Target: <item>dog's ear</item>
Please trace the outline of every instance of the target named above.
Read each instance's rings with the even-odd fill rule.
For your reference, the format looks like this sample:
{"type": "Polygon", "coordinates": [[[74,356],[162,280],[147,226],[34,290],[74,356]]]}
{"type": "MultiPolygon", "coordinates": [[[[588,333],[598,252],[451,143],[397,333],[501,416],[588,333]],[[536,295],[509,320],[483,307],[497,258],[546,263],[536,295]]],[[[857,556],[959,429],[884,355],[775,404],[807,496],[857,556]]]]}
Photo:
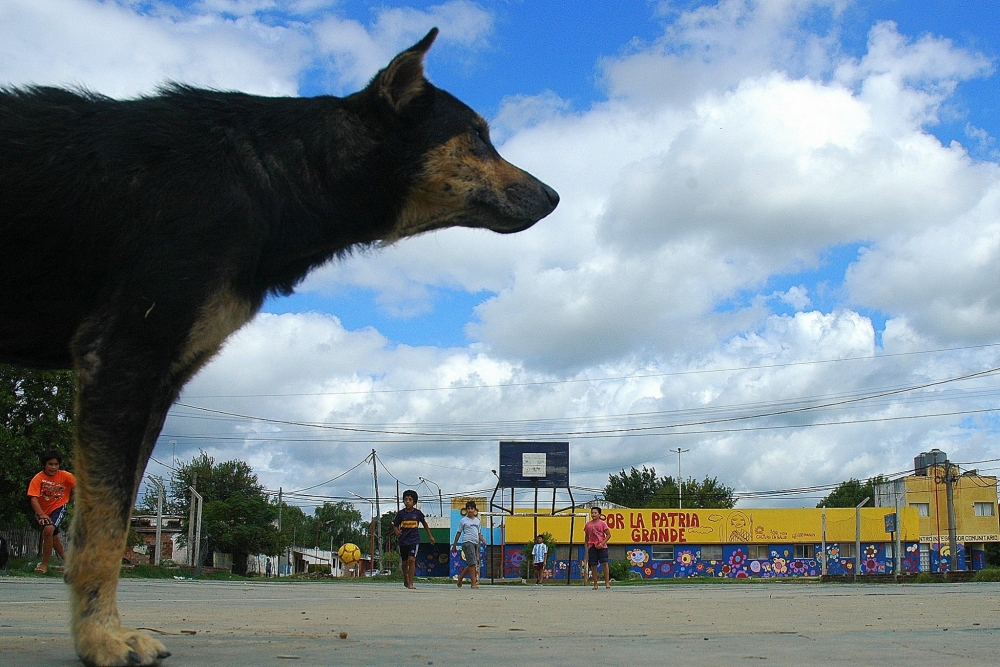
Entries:
{"type": "Polygon", "coordinates": [[[439,32],[436,26],[418,43],[396,56],[387,67],[378,73],[371,84],[378,96],[387,101],[392,109],[399,112],[423,91],[426,81],[424,77],[423,59],[439,32]]]}

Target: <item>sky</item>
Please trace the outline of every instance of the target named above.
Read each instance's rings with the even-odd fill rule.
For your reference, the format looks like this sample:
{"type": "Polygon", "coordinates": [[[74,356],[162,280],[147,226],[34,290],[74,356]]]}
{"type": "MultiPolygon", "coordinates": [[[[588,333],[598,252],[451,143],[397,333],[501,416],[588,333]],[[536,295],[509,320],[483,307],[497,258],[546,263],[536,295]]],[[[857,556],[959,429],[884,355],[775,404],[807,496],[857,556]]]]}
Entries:
{"type": "Polygon", "coordinates": [[[918,453],[939,447],[964,468],[996,475],[1000,369],[1000,29],[990,2],[960,0],[574,1],[329,2],[321,0],[61,1],[0,0],[0,86],[43,84],[84,88],[118,98],[148,95],[169,81],[270,96],[346,95],[359,89],[396,54],[438,25],[442,32],[426,58],[426,76],[482,113],[503,156],[551,185],[562,195],[558,210],[527,231],[507,237],[470,229],[441,230],[329,264],[311,273],[291,297],[273,299],[187,387],[171,411],[146,472],[169,477],[169,467],[204,450],[217,460],[247,460],[265,486],[308,511],[322,501],[355,500],[367,517],[373,489],[371,451],[377,451],[380,498],[395,498],[397,483],[428,497],[493,493],[500,440],[568,441],[574,499],[592,498],[614,472],[650,465],[660,474],[684,476],[713,477],[736,490],[740,506],[812,506],[842,479],[906,473],[918,453]]]}

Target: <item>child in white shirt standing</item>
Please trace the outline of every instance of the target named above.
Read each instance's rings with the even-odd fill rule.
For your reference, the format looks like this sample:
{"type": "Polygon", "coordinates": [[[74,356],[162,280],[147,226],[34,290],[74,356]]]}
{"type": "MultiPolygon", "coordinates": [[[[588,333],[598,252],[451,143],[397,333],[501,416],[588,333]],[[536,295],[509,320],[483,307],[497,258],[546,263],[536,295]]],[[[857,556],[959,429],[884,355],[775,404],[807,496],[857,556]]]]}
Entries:
{"type": "Polygon", "coordinates": [[[537,535],[535,539],[535,544],[532,549],[533,562],[536,585],[542,585],[542,579],[544,567],[548,551],[548,547],[544,542],[543,535],[537,535]]]}

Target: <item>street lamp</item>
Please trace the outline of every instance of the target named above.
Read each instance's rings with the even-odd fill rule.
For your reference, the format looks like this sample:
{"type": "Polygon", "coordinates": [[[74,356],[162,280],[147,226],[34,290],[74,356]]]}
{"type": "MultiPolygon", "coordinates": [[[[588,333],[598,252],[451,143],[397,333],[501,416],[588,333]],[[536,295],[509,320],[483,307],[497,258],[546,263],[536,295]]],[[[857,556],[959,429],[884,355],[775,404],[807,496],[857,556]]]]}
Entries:
{"type": "Polygon", "coordinates": [[[441,487],[437,483],[423,477],[417,477],[420,481],[428,483],[433,484],[438,488],[439,502],[439,508],[440,516],[444,518],[443,509],[443,500],[442,496],[441,487]]]}

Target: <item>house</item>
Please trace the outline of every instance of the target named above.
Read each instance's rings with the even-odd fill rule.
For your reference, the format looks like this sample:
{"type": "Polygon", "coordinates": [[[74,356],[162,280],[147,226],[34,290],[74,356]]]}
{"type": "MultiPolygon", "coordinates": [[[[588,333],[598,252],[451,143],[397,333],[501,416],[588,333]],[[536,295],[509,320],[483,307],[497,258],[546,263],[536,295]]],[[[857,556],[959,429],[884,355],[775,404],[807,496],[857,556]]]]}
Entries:
{"type": "Polygon", "coordinates": [[[876,505],[884,507],[906,507],[916,509],[919,519],[919,558],[922,571],[937,572],[949,569],[979,570],[986,566],[985,544],[1000,542],[1000,526],[997,509],[997,477],[979,475],[976,470],[961,471],[956,465],[949,462],[946,453],[936,448],[916,456],[912,474],[876,486],[876,505]],[[948,485],[952,487],[952,504],[955,521],[958,560],[953,564],[950,552],[948,485]]]}
{"type": "MultiPolygon", "coordinates": [[[[133,564],[153,564],[155,559],[155,551],[157,527],[157,514],[139,514],[131,517],[131,526],[143,542],[128,549],[125,554],[125,558],[133,564]]],[[[160,532],[161,546],[161,561],[168,560],[178,561],[178,557],[183,555],[177,553],[176,542],[182,531],[181,524],[184,517],[177,515],[170,515],[164,514],[161,518],[160,532]]]]}

